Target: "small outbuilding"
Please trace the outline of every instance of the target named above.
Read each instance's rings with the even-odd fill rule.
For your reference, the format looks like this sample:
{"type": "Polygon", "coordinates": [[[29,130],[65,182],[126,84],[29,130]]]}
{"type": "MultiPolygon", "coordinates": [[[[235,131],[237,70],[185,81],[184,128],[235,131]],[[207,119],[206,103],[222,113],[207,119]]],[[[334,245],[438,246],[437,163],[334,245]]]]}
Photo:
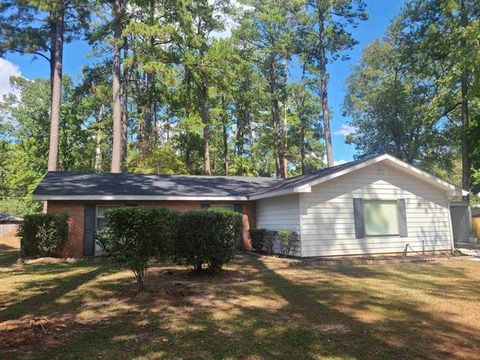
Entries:
{"type": "Polygon", "coordinates": [[[301,245],[297,255],[304,257],[402,253],[407,245],[417,251],[442,251],[454,249],[448,197],[452,195],[461,196],[465,191],[443,180],[389,155],[385,154],[376,157],[355,161],[287,179],[228,176],[206,176],[76,173],[48,172],[33,194],[35,200],[47,201],[46,212],[64,212],[70,215],[70,231],[66,252],[67,256],[90,256],[100,253],[101,249],[93,243],[94,231],[103,227],[105,210],[118,206],[155,206],[186,210],[209,207],[222,207],[243,213],[243,226],[242,239],[244,248],[250,248],[249,228],[261,228],[274,230],[289,229],[299,233],[301,245]]]}
{"type": "Polygon", "coordinates": [[[17,235],[18,229],[19,224],[24,220],[20,217],[0,212],[0,237],[15,236],[17,235]]]}

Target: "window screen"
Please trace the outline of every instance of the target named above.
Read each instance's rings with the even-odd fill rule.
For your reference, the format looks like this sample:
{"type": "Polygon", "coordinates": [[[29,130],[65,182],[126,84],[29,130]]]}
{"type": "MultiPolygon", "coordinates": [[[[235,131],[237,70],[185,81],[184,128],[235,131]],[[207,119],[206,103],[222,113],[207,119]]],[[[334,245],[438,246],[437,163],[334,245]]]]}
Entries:
{"type": "Polygon", "coordinates": [[[365,200],[364,205],[365,231],[367,236],[397,235],[399,235],[399,229],[397,207],[397,201],[365,200]]]}

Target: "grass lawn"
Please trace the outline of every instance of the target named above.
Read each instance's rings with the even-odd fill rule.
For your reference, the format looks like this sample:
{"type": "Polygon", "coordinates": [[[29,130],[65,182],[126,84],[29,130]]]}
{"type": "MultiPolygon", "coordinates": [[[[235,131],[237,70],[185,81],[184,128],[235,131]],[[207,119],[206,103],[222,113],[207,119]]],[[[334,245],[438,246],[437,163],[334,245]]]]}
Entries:
{"type": "Polygon", "coordinates": [[[376,359],[407,359],[418,358],[479,359],[480,352],[480,263],[467,260],[439,261],[428,263],[309,265],[294,266],[289,262],[271,258],[241,255],[218,277],[193,274],[183,267],[152,267],[147,281],[148,291],[140,295],[136,293],[133,275],[128,271],[115,268],[106,261],[47,264],[16,264],[18,251],[5,245],[0,248],[0,358],[81,359],[187,359],[194,358],[217,359],[376,359]]]}

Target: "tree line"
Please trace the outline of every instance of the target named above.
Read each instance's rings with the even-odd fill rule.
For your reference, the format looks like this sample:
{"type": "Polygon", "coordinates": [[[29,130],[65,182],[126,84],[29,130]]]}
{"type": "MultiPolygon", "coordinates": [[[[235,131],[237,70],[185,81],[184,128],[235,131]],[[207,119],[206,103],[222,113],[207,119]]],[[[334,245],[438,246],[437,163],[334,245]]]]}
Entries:
{"type": "MultiPolygon", "coordinates": [[[[237,0],[114,0],[104,1],[82,0],[6,0],[0,6],[0,54],[16,53],[33,55],[49,67],[50,78],[30,81],[20,77],[10,79],[15,92],[1,100],[0,172],[1,190],[3,197],[16,197],[31,210],[29,196],[47,169],[66,171],[156,172],[169,174],[246,175],[286,177],[309,172],[333,163],[328,86],[328,64],[348,58],[348,51],[356,45],[355,28],[369,17],[364,0],[237,0]],[[64,45],[80,39],[90,43],[93,63],[84,67],[79,80],[75,81],[62,71],[64,45]]],[[[411,0],[404,6],[383,37],[369,45],[348,79],[344,110],[355,130],[346,140],[355,145],[357,158],[387,152],[408,162],[461,183],[468,189],[480,182],[478,171],[478,65],[479,4],[473,0],[411,0]],[[463,168],[461,179],[453,175],[457,166],[463,168]]]]}

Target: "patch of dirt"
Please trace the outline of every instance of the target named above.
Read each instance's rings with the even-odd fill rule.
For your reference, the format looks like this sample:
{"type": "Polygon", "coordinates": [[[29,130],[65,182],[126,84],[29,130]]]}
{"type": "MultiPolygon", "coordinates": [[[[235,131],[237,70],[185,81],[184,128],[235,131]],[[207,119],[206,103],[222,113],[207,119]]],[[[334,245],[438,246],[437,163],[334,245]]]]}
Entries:
{"type": "Polygon", "coordinates": [[[41,258],[29,259],[24,259],[21,261],[25,264],[50,264],[69,263],[75,263],[79,261],[79,259],[75,258],[64,258],[44,257],[39,257],[41,258]]]}
{"type": "Polygon", "coordinates": [[[326,323],[328,324],[321,324],[313,327],[313,329],[323,334],[331,333],[334,334],[343,334],[350,333],[351,331],[346,325],[338,323],[339,324],[330,324],[326,323]]]}
{"type": "Polygon", "coordinates": [[[193,284],[186,281],[166,281],[162,283],[156,283],[156,287],[153,287],[151,281],[144,291],[140,292],[134,287],[129,287],[122,290],[117,293],[116,297],[120,300],[135,306],[153,308],[160,305],[166,305],[176,307],[190,306],[192,297],[197,296],[203,292],[202,287],[194,283],[193,284]]]}
{"type": "Polygon", "coordinates": [[[197,272],[195,271],[185,271],[185,269],[174,269],[161,270],[157,268],[153,268],[148,271],[147,280],[148,282],[157,284],[165,282],[178,281],[183,282],[187,280],[189,284],[197,284],[202,285],[213,283],[225,283],[242,282],[252,280],[253,276],[245,271],[230,269],[222,269],[218,274],[213,274],[206,271],[197,272]]]}
{"type": "Polygon", "coordinates": [[[24,355],[36,350],[63,343],[74,335],[82,331],[82,325],[74,321],[73,316],[61,315],[63,316],[44,316],[38,317],[26,316],[16,320],[11,320],[0,322],[0,349],[2,349],[2,359],[14,359],[18,353],[24,355]]]}

